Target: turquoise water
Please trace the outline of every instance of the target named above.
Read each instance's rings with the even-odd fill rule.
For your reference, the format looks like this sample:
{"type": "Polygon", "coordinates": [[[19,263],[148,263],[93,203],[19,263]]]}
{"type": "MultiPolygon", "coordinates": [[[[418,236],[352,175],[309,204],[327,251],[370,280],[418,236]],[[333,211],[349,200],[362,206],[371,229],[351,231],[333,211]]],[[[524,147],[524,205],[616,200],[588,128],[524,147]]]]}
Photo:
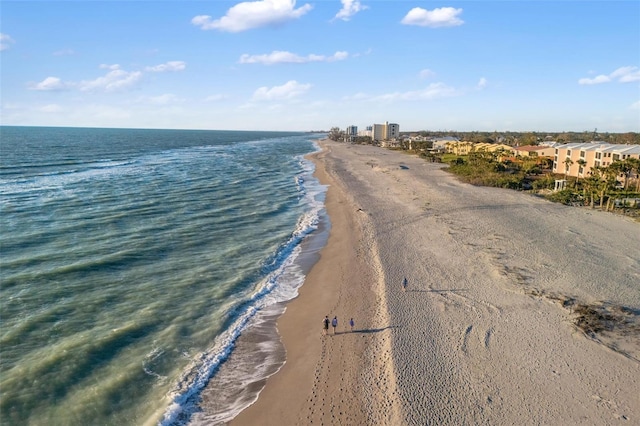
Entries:
{"type": "Polygon", "coordinates": [[[317,228],[324,190],[312,176],[313,165],[302,156],[316,150],[315,135],[294,133],[1,127],[0,203],[0,392],[0,417],[2,424],[63,425],[109,424],[116,425],[187,423],[199,404],[199,394],[232,351],[238,335],[252,326],[253,319],[271,306],[294,297],[305,276],[295,262],[305,237],[317,228]]]}

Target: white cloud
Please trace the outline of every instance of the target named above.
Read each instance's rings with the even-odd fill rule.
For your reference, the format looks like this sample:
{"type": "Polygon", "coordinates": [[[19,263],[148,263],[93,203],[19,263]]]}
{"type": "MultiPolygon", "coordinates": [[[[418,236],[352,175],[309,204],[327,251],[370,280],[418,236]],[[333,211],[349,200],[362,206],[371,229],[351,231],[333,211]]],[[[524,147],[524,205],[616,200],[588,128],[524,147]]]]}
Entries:
{"type": "Polygon", "coordinates": [[[450,7],[437,8],[431,11],[417,7],[410,10],[400,23],[407,25],[412,25],[432,27],[445,27],[458,26],[464,23],[458,16],[462,13],[463,10],[450,7]]]}
{"type": "Polygon", "coordinates": [[[210,30],[214,29],[222,31],[233,32],[239,32],[259,27],[279,25],[291,20],[299,18],[311,10],[312,6],[308,4],[296,9],[296,0],[260,0],[262,1],[245,2],[239,3],[229,9],[225,15],[219,19],[212,20],[211,16],[205,15],[201,15],[197,16],[192,19],[192,24],[197,26],[204,30],[210,30]]]}
{"type": "Polygon", "coordinates": [[[99,67],[101,69],[117,70],[120,69],[120,65],[118,64],[100,64],[99,67]]]}
{"type": "Polygon", "coordinates": [[[49,104],[43,106],[39,108],[39,111],[47,113],[54,113],[61,112],[62,110],[61,106],[56,104],[49,104]]]}
{"type": "Polygon", "coordinates": [[[143,97],[139,99],[140,102],[155,105],[163,105],[161,106],[172,104],[182,103],[186,100],[180,98],[173,94],[164,94],[156,96],[143,97]]]}
{"type": "Polygon", "coordinates": [[[583,78],[579,79],[578,83],[581,85],[589,85],[605,83],[611,81],[611,80],[608,76],[604,75],[600,75],[594,78],[583,78]]]}
{"type": "Polygon", "coordinates": [[[69,88],[69,84],[62,82],[61,78],[55,77],[47,77],[42,81],[38,83],[34,83],[29,85],[29,89],[39,91],[60,91],[69,88]]]}
{"type": "Polygon", "coordinates": [[[356,57],[366,56],[372,53],[373,51],[374,50],[370,48],[365,51],[366,52],[361,53],[357,53],[351,56],[356,57]]]}
{"type": "Polygon", "coordinates": [[[252,98],[253,101],[289,100],[302,95],[306,93],[312,86],[311,84],[301,84],[294,80],[291,80],[283,85],[270,88],[266,87],[261,87],[256,90],[252,98]]]}
{"type": "Polygon", "coordinates": [[[637,81],[640,81],[640,70],[635,66],[628,66],[619,68],[609,75],[612,78],[616,78],[620,82],[625,83],[637,81]]]}
{"type": "Polygon", "coordinates": [[[640,69],[636,66],[627,66],[619,68],[607,75],[599,75],[593,78],[582,78],[578,80],[578,84],[583,85],[590,85],[606,83],[613,81],[617,81],[623,83],[627,83],[636,81],[640,81],[640,69]]]}
{"type": "Polygon", "coordinates": [[[3,51],[9,49],[11,45],[13,45],[15,42],[8,34],[0,33],[0,51],[3,51]]]}
{"type": "Polygon", "coordinates": [[[227,95],[219,94],[214,94],[216,95],[211,95],[206,97],[204,100],[206,102],[218,102],[227,99],[228,97],[227,95]]]}
{"type": "Polygon", "coordinates": [[[281,63],[298,63],[321,62],[330,62],[347,59],[349,53],[339,51],[334,54],[335,55],[329,56],[310,54],[306,56],[302,56],[286,51],[274,51],[269,54],[255,55],[243,54],[240,58],[239,63],[243,64],[260,63],[267,65],[271,65],[281,63]]]}
{"type": "Polygon", "coordinates": [[[344,96],[340,99],[345,102],[349,101],[368,102],[378,102],[409,101],[430,100],[458,96],[465,94],[462,90],[449,86],[441,82],[429,84],[425,89],[412,91],[400,92],[396,92],[379,95],[372,95],[360,92],[353,95],[344,96]]]}
{"type": "Polygon", "coordinates": [[[454,88],[442,83],[432,83],[423,90],[403,92],[398,92],[377,96],[375,100],[391,101],[402,100],[406,101],[421,100],[431,100],[440,98],[456,96],[460,93],[454,88]]]}
{"type": "Polygon", "coordinates": [[[362,92],[359,92],[355,94],[342,97],[343,102],[344,101],[364,101],[369,100],[373,97],[367,94],[362,92]]]}
{"type": "Polygon", "coordinates": [[[638,101],[637,101],[630,105],[630,109],[633,109],[640,110],[640,100],[638,101]]]}
{"type": "Polygon", "coordinates": [[[138,71],[128,72],[120,69],[119,65],[100,65],[101,68],[111,70],[105,75],[92,80],[84,80],[77,84],[78,88],[82,91],[86,91],[90,92],[95,91],[99,91],[112,92],[125,90],[135,86],[142,76],[142,72],[138,71]]]}
{"type": "Polygon", "coordinates": [[[163,64],[155,65],[157,66],[146,67],[145,70],[151,72],[164,72],[179,71],[183,71],[186,67],[186,63],[182,61],[170,61],[163,64]]]}
{"type": "Polygon", "coordinates": [[[436,74],[435,72],[429,69],[424,69],[419,72],[419,76],[421,79],[425,79],[430,78],[435,76],[436,74]]]}
{"type": "MultiPolygon", "coordinates": [[[[145,74],[141,71],[125,71],[117,64],[102,64],[98,67],[107,71],[106,75],[90,80],[83,80],[79,82],[63,82],[59,77],[48,77],[38,83],[29,83],[28,88],[32,90],[43,91],[58,91],[70,89],[75,89],[86,92],[111,92],[124,91],[132,88],[136,86],[145,74]]],[[[171,61],[166,63],[154,66],[146,67],[144,71],[155,72],[183,71],[186,67],[185,61],[171,61]]],[[[161,97],[155,102],[162,102],[161,97]]]]}
{"type": "Polygon", "coordinates": [[[481,77],[477,84],[477,88],[480,89],[484,89],[488,84],[487,78],[481,77]]]}
{"type": "Polygon", "coordinates": [[[341,0],[342,5],[342,9],[337,13],[334,19],[340,19],[345,21],[349,21],[352,16],[361,11],[368,9],[368,7],[361,4],[359,0],[341,0]]]}

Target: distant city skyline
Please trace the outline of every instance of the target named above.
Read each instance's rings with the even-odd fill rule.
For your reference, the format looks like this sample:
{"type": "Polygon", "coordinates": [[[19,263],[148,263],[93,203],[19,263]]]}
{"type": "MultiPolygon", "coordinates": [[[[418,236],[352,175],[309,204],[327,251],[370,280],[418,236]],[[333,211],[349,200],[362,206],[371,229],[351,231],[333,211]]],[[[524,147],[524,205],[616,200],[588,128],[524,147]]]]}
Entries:
{"type": "Polygon", "coordinates": [[[580,132],[596,128],[603,132],[640,132],[640,1],[456,1],[438,4],[429,1],[353,0],[298,1],[280,0],[193,2],[171,1],[3,2],[0,33],[1,85],[0,125],[239,130],[311,131],[356,125],[360,129],[375,123],[398,123],[402,132],[426,130],[455,131],[580,132]]]}

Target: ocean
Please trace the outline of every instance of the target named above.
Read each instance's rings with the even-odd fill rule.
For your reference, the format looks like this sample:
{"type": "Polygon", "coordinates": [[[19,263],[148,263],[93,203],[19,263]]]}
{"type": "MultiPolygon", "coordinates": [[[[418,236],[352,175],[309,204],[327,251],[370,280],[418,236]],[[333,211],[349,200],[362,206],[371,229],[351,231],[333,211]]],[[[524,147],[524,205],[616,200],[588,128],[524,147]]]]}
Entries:
{"type": "Polygon", "coordinates": [[[284,302],[294,298],[322,242],[325,188],[313,177],[314,165],[303,157],[319,148],[314,141],[325,135],[303,133],[22,127],[0,126],[0,424],[15,425],[147,425],[218,424],[229,420],[256,398],[265,378],[277,371],[285,360],[274,321],[284,308],[284,302]]]}

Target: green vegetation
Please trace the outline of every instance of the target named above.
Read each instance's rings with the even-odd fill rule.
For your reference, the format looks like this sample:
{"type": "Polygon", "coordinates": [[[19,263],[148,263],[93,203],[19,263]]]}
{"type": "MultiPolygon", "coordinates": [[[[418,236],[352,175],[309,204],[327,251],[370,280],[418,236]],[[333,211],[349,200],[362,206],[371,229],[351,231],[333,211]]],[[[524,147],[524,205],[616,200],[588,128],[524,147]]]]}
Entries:
{"type": "Polygon", "coordinates": [[[489,152],[479,151],[481,152],[472,152],[466,156],[458,156],[454,154],[442,154],[441,161],[449,164],[448,171],[458,176],[464,181],[473,185],[499,187],[513,189],[528,189],[532,188],[531,182],[541,169],[536,159],[528,161],[513,161],[499,151],[489,152]]]}
{"type": "MultiPolygon", "coordinates": [[[[403,138],[392,149],[418,155],[426,161],[449,164],[446,170],[459,177],[462,181],[475,185],[531,191],[552,201],[570,205],[581,205],[640,217],[640,160],[631,158],[615,162],[605,168],[599,167],[592,168],[588,176],[578,178],[569,176],[568,173],[552,174],[553,161],[549,158],[527,157],[512,157],[510,153],[498,151],[493,152],[473,151],[468,155],[460,156],[455,154],[430,152],[432,141],[409,141],[403,138]],[[557,180],[566,180],[565,189],[556,192],[555,187],[557,180]]],[[[410,134],[426,137],[441,137],[450,136],[469,142],[503,143],[509,145],[536,145],[546,140],[552,140],[560,142],[585,142],[597,140],[613,144],[640,144],[640,133],[600,133],[595,131],[550,133],[524,132],[457,132],[453,131],[439,132],[426,131],[410,132],[410,134]]],[[[345,140],[345,133],[335,126],[329,133],[329,138],[338,141],[345,140]]],[[[373,144],[371,137],[358,137],[351,138],[351,143],[364,144],[373,144]]],[[[564,163],[566,172],[573,162],[565,159],[564,163]]],[[[584,167],[584,159],[576,162],[584,167]]]]}
{"type": "Polygon", "coordinates": [[[568,143],[598,141],[614,144],[640,144],[640,133],[634,132],[620,133],[598,132],[596,128],[595,130],[586,130],[582,132],[523,132],[503,131],[484,132],[474,131],[469,132],[451,131],[431,131],[425,130],[410,132],[403,132],[403,134],[413,134],[425,137],[444,137],[448,136],[455,137],[460,140],[468,141],[477,143],[481,142],[490,143],[502,143],[513,146],[517,144],[521,146],[526,145],[537,145],[544,141],[555,141],[563,143],[568,143]]]}
{"type": "Polygon", "coordinates": [[[640,216],[640,160],[631,158],[615,162],[608,167],[594,167],[588,176],[581,178],[570,177],[563,175],[552,174],[549,169],[550,165],[547,160],[538,158],[524,159],[508,157],[499,152],[473,152],[466,156],[459,156],[452,154],[445,154],[440,156],[441,161],[450,164],[446,170],[457,176],[463,181],[474,185],[496,187],[521,190],[529,190],[546,198],[551,201],[569,205],[589,206],[593,208],[636,216],[640,216]],[[565,189],[554,192],[556,180],[566,179],[565,189]],[[630,188],[633,176],[635,181],[634,189],[630,188]],[[622,184],[618,179],[623,178],[622,184]]]}

